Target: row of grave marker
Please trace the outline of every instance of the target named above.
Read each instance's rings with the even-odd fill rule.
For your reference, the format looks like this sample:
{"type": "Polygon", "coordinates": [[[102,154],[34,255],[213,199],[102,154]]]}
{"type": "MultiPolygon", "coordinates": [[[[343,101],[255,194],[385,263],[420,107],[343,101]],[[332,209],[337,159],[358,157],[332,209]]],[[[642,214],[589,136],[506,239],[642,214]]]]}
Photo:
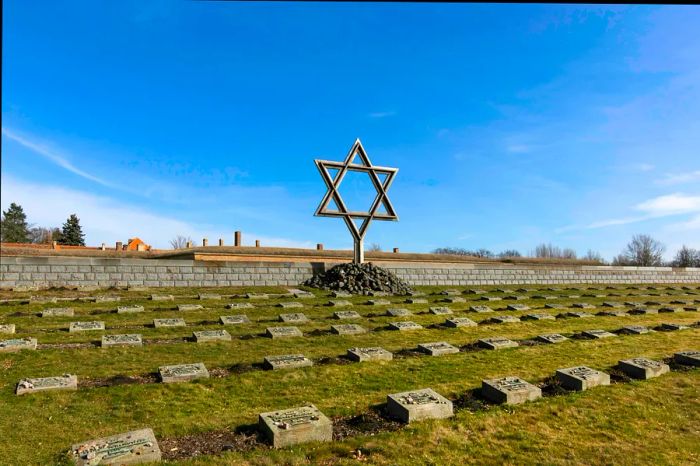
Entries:
{"type": "MultiPolygon", "coordinates": [[[[329,442],[333,440],[333,422],[312,403],[299,407],[262,413],[258,414],[258,429],[275,449],[314,441],[329,442]]],[[[77,443],[71,447],[71,455],[78,466],[106,464],[132,464],[161,461],[162,454],[153,430],[146,428],[109,437],[77,443]]],[[[454,416],[454,407],[451,401],[431,388],[425,388],[386,395],[386,415],[407,424],[428,419],[444,419],[454,416]]],[[[481,393],[484,398],[497,404],[518,404],[538,399],[543,395],[540,388],[516,376],[508,376],[482,380],[481,393]]],[[[581,391],[610,384],[610,374],[585,366],[575,366],[556,370],[555,378],[567,390],[581,391]]],[[[669,372],[669,366],[661,362],[643,357],[619,360],[617,368],[632,378],[647,379],[669,372]]],[[[684,351],[674,354],[674,360],[680,364],[700,366],[700,351],[684,351]]],[[[199,365],[190,365],[190,374],[202,369],[199,365]]],[[[175,368],[174,373],[180,375],[180,370],[175,368]]]]}

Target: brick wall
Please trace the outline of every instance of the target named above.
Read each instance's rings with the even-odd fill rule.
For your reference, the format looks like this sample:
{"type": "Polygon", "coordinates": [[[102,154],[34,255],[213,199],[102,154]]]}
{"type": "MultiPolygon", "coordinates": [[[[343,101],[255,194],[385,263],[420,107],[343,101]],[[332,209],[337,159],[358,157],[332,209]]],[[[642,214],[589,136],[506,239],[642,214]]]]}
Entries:
{"type": "MultiPolygon", "coordinates": [[[[187,286],[226,286],[297,285],[311,276],[314,271],[321,271],[334,264],[299,262],[232,262],[111,258],[51,257],[0,257],[0,288],[10,288],[64,286],[135,286],[158,287],[187,286]]],[[[700,268],[639,267],[585,266],[532,266],[496,264],[383,263],[382,265],[413,285],[482,285],[600,283],[700,283],[700,268]]]]}

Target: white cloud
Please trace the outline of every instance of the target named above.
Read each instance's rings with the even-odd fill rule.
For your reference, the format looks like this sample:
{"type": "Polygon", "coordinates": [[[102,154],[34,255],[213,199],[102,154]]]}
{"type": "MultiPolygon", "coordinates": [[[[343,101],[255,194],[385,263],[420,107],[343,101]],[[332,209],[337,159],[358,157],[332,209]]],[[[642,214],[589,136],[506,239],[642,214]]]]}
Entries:
{"type": "Polygon", "coordinates": [[[675,185],[688,183],[696,181],[700,181],[700,170],[696,170],[685,173],[677,174],[666,174],[664,178],[655,181],[656,184],[663,185],[675,185]]]}
{"type": "MultiPolygon", "coordinates": [[[[81,221],[88,245],[98,245],[104,242],[109,245],[137,236],[157,248],[169,248],[169,240],[177,235],[191,236],[196,243],[200,243],[202,238],[209,238],[211,244],[215,244],[219,237],[224,237],[226,243],[232,244],[232,231],[213,225],[194,225],[184,221],[153,213],[141,207],[120,202],[114,199],[57,186],[27,182],[4,175],[1,188],[2,208],[6,209],[12,201],[22,205],[30,223],[46,227],[61,226],[70,214],[76,213],[81,221]]],[[[253,233],[243,232],[245,243],[250,244],[256,239],[260,239],[263,246],[300,247],[310,248],[314,245],[308,241],[297,241],[290,239],[277,237],[259,236],[253,233]]]]}
{"type": "Polygon", "coordinates": [[[689,196],[677,193],[657,197],[638,204],[635,209],[646,212],[650,215],[657,216],[665,216],[700,211],[700,196],[689,196]]]}

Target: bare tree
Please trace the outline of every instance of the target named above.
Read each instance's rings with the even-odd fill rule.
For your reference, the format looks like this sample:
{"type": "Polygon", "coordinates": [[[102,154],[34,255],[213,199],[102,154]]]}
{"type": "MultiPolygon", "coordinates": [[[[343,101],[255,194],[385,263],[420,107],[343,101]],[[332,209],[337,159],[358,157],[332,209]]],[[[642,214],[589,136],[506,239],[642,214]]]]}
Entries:
{"type": "Polygon", "coordinates": [[[640,234],[642,235],[634,235],[631,241],[627,245],[622,254],[626,262],[631,265],[640,266],[658,266],[663,265],[662,255],[665,250],[665,246],[661,243],[648,235],[640,234]]]}
{"type": "Polygon", "coordinates": [[[506,250],[499,253],[498,256],[500,258],[514,258],[521,257],[521,253],[516,250],[512,249],[510,250],[506,250]]]}
{"type": "Polygon", "coordinates": [[[561,258],[568,259],[575,259],[577,258],[577,254],[575,250],[571,248],[564,248],[561,253],[561,258]]]}
{"type": "Polygon", "coordinates": [[[546,258],[569,259],[576,259],[577,255],[574,249],[570,248],[565,248],[563,249],[550,243],[543,243],[535,247],[533,254],[533,256],[539,258],[546,258]]]}
{"type": "Polygon", "coordinates": [[[382,251],[382,250],[381,246],[377,243],[373,243],[368,246],[367,251],[372,252],[378,252],[382,251]]]}
{"type": "Polygon", "coordinates": [[[599,252],[591,249],[589,249],[586,254],[582,259],[603,264],[605,263],[605,261],[599,252]]]}
{"type": "Polygon", "coordinates": [[[700,267],[700,251],[683,245],[680,250],[678,250],[673,261],[672,260],[672,265],[676,267],[700,267]]]}
{"type": "Polygon", "coordinates": [[[173,249],[179,249],[187,247],[187,243],[192,241],[191,237],[188,236],[186,237],[182,235],[177,235],[176,237],[170,240],[170,244],[173,249]]]}
{"type": "Polygon", "coordinates": [[[56,227],[52,228],[40,227],[32,227],[29,231],[29,236],[30,242],[37,244],[49,244],[54,240],[58,241],[61,233],[60,229],[56,227]]]}

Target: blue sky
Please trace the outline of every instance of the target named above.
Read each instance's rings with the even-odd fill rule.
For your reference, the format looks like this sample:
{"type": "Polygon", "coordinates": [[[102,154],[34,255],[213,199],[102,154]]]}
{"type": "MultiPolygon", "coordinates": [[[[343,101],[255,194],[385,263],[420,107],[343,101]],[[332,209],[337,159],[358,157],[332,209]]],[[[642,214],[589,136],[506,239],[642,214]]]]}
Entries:
{"type": "MultiPolygon", "coordinates": [[[[2,89],[2,209],[14,201],[23,204],[32,224],[60,225],[70,213],[78,213],[91,245],[137,237],[163,248],[175,234],[231,242],[233,230],[243,230],[246,244],[259,237],[264,245],[351,247],[350,236],[341,220],[312,217],[325,190],[312,159],[340,160],[359,136],[373,163],[400,168],[389,194],[401,221],[372,223],[365,241],[408,251],[426,251],[443,246],[531,251],[537,243],[549,242],[584,253],[590,248],[612,258],[635,233],[649,233],[665,243],[671,253],[682,244],[700,248],[700,33],[700,6],[614,6],[413,4],[164,2],[29,2],[10,0],[4,3],[2,89]]],[[[340,188],[351,204],[367,203],[359,180],[340,188]]]]}

